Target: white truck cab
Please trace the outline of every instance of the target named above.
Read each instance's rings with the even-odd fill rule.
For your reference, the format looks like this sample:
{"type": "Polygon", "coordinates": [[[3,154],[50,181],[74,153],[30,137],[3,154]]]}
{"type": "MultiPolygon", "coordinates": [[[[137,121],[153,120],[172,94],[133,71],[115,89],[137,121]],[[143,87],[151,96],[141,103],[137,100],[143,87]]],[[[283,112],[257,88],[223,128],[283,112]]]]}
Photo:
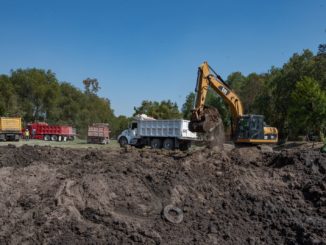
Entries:
{"type": "Polygon", "coordinates": [[[132,145],[131,141],[132,142],[135,137],[136,139],[137,131],[137,122],[133,122],[129,125],[128,129],[124,130],[118,137],[117,139],[121,146],[128,145],[126,144],[132,145]]]}

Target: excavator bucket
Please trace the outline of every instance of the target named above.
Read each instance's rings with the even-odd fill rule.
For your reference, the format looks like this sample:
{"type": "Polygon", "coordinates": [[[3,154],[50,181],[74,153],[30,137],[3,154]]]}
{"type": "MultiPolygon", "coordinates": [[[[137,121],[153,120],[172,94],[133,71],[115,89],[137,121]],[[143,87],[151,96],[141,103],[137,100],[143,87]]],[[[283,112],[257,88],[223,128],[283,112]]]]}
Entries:
{"type": "Polygon", "coordinates": [[[206,107],[205,107],[201,114],[196,117],[196,116],[195,112],[194,112],[189,124],[189,130],[193,132],[203,133],[202,134],[203,138],[208,144],[208,146],[213,147],[217,145],[222,145],[224,142],[224,128],[222,120],[220,114],[216,108],[206,107]]]}
{"type": "Polygon", "coordinates": [[[201,113],[199,114],[201,115],[196,115],[196,113],[193,113],[192,117],[189,124],[189,130],[193,132],[206,133],[212,132],[217,127],[222,123],[222,120],[220,115],[217,109],[212,107],[205,107],[201,113]]]}

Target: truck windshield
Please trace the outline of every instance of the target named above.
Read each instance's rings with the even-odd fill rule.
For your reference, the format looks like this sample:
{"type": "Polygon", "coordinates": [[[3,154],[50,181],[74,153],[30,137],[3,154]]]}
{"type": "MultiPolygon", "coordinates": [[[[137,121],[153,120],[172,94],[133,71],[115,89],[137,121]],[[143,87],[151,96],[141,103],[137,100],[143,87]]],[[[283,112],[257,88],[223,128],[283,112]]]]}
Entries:
{"type": "Polygon", "coordinates": [[[132,123],[131,128],[132,129],[136,129],[137,127],[137,123],[132,123]]]}

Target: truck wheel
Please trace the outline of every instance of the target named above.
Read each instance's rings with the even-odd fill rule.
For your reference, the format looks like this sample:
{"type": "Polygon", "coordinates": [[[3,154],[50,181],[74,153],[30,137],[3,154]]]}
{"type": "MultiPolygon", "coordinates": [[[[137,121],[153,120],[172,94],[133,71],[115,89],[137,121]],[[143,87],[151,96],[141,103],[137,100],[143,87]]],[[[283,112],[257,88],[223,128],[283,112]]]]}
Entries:
{"type": "Polygon", "coordinates": [[[119,139],[119,143],[121,147],[125,147],[128,143],[128,141],[126,137],[122,137],[119,139]]]}
{"type": "Polygon", "coordinates": [[[186,142],[182,142],[184,143],[180,143],[179,148],[181,151],[187,151],[190,147],[190,143],[186,142]]]}
{"type": "Polygon", "coordinates": [[[173,150],[174,148],[174,140],[170,138],[168,138],[164,140],[163,144],[163,148],[167,150],[173,150]]]}
{"type": "Polygon", "coordinates": [[[155,149],[159,149],[162,148],[162,141],[160,139],[156,138],[154,138],[151,142],[151,148],[155,149]]]}
{"type": "Polygon", "coordinates": [[[48,135],[45,135],[44,138],[45,141],[48,141],[52,138],[48,135]]]}
{"type": "Polygon", "coordinates": [[[52,135],[51,137],[51,141],[57,141],[58,139],[57,135],[52,135]]]}

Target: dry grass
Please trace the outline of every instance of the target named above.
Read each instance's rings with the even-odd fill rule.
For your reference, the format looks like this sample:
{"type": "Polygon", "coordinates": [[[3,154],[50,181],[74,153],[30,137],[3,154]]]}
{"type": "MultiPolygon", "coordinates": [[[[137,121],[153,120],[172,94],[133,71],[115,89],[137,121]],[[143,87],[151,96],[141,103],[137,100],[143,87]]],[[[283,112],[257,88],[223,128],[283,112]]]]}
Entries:
{"type": "Polygon", "coordinates": [[[110,140],[110,143],[106,145],[98,144],[88,144],[87,145],[86,140],[77,139],[73,141],[61,142],[57,142],[38,140],[29,140],[27,141],[23,139],[18,142],[9,141],[5,142],[0,142],[0,146],[7,146],[8,144],[12,144],[17,146],[18,147],[24,145],[31,145],[50,146],[68,148],[97,148],[99,149],[118,148],[120,147],[116,140],[110,140]]]}

